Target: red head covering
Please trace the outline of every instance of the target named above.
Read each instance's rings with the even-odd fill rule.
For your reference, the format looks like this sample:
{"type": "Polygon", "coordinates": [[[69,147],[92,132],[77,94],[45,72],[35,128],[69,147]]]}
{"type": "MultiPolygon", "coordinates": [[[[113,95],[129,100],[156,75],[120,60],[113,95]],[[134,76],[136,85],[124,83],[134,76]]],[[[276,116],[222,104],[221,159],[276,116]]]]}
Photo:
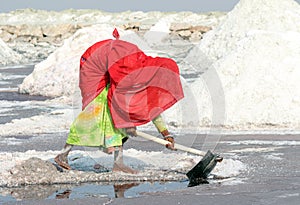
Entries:
{"type": "Polygon", "coordinates": [[[179,75],[179,70],[177,64],[171,59],[158,57],[154,58],[146,55],[135,45],[126,41],[118,40],[119,36],[118,32],[115,28],[113,35],[118,39],[114,40],[104,40],[93,45],[82,55],[80,67],[80,87],[82,92],[83,102],[83,108],[90,102],[105,88],[107,84],[110,84],[108,95],[108,103],[113,121],[116,127],[120,128],[136,126],[144,124],[150,121],[162,112],[170,107],[178,101],[183,98],[183,93],[179,75]]]}

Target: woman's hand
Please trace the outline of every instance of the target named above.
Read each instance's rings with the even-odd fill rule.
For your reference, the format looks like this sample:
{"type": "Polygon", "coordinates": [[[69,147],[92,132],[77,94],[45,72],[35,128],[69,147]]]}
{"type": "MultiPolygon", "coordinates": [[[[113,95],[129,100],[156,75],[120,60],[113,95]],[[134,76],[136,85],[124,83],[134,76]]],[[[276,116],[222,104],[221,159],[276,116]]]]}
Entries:
{"type": "Polygon", "coordinates": [[[173,150],[177,150],[175,148],[175,141],[173,137],[171,136],[167,136],[163,138],[165,139],[164,140],[171,142],[168,144],[166,144],[166,148],[173,150]]]}
{"type": "Polygon", "coordinates": [[[136,127],[128,127],[130,128],[125,128],[125,133],[130,136],[136,137],[137,135],[136,131],[136,127]]]}

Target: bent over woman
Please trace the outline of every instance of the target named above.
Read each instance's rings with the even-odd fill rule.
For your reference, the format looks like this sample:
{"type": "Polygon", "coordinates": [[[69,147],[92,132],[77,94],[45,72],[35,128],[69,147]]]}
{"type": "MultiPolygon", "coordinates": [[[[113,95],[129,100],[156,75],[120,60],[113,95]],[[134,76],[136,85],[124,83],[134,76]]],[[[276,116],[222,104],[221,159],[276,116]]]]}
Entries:
{"type": "Polygon", "coordinates": [[[68,163],[68,155],[74,145],[79,146],[87,146],[100,147],[105,153],[114,153],[114,162],[113,171],[119,171],[129,173],[134,173],[138,172],[124,164],[122,155],[123,151],[123,145],[130,136],[136,136],[136,127],[152,121],[165,140],[171,141],[167,148],[173,149],[175,143],[166,126],[160,114],[184,97],[179,75],[179,70],[177,65],[171,58],[154,57],[148,56],[134,44],[119,39],[118,31],[115,29],[113,33],[114,39],[109,39],[98,42],[87,49],[81,57],[80,62],[80,78],[79,85],[82,97],[82,110],[73,122],[65,145],[60,154],[57,155],[54,160],[61,167],[67,169],[72,169],[68,163]]]}

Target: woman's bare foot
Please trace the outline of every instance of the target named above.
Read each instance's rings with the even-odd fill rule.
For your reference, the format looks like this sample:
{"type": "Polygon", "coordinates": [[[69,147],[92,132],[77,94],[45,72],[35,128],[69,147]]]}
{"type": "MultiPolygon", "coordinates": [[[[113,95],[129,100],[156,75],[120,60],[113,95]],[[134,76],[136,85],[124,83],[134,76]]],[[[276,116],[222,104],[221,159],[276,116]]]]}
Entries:
{"type": "Polygon", "coordinates": [[[138,172],[138,171],[131,168],[127,166],[123,163],[114,163],[114,165],[112,171],[115,172],[122,172],[132,174],[137,174],[138,172]]]}
{"type": "Polygon", "coordinates": [[[68,163],[67,155],[62,154],[58,154],[60,155],[57,155],[54,159],[55,162],[61,167],[67,170],[71,170],[71,168],[69,164],[68,163]]]}

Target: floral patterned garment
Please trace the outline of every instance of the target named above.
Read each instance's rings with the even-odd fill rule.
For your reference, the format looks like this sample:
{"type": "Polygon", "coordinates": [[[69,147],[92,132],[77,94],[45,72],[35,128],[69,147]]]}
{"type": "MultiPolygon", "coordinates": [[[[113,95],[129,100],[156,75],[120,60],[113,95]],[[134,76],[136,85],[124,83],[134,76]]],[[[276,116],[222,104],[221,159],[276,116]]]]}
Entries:
{"type": "Polygon", "coordinates": [[[113,124],[107,102],[108,85],[93,101],[88,104],[85,108],[77,117],[72,124],[70,130],[66,143],[74,145],[83,146],[97,146],[104,149],[104,151],[109,152],[113,151],[114,147],[122,145],[122,139],[126,137],[124,129],[117,129],[113,124]]]}

